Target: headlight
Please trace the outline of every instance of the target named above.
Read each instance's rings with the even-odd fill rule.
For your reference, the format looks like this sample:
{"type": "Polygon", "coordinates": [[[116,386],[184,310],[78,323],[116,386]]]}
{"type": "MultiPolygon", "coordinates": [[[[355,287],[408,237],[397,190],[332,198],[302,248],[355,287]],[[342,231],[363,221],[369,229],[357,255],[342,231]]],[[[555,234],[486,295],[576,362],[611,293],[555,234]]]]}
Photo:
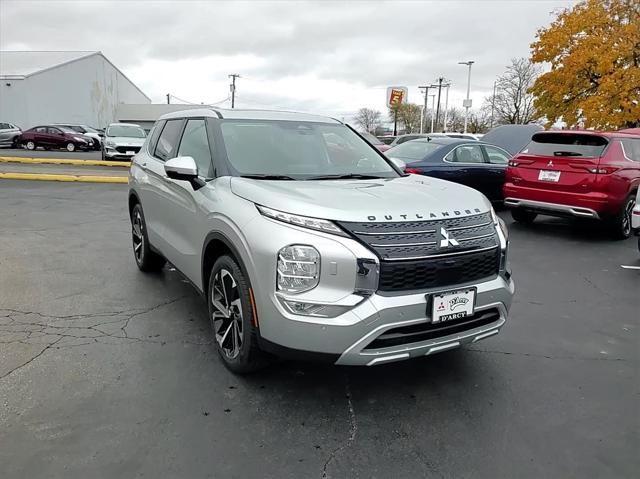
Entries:
{"type": "Polygon", "coordinates": [[[509,235],[507,227],[505,222],[501,218],[497,216],[493,208],[491,208],[491,215],[499,237],[501,251],[500,266],[500,271],[506,273],[508,278],[511,274],[510,269],[508,263],[508,257],[509,235]]]}
{"type": "Polygon", "coordinates": [[[277,267],[277,290],[289,293],[299,293],[310,290],[318,285],[320,273],[320,255],[318,251],[311,246],[299,245],[291,245],[281,249],[278,254],[277,267]]]}
{"type": "Polygon", "coordinates": [[[74,140],[80,142],[86,143],[86,140],[82,138],[78,137],[73,137],[74,140]]]}
{"type": "Polygon", "coordinates": [[[261,214],[270,218],[297,226],[339,235],[343,236],[347,236],[341,229],[329,220],[320,219],[291,214],[272,209],[261,205],[255,205],[261,214]]]}
{"type": "Polygon", "coordinates": [[[105,145],[108,147],[115,148],[115,146],[116,146],[114,141],[113,141],[110,140],[106,141],[105,145]]]}

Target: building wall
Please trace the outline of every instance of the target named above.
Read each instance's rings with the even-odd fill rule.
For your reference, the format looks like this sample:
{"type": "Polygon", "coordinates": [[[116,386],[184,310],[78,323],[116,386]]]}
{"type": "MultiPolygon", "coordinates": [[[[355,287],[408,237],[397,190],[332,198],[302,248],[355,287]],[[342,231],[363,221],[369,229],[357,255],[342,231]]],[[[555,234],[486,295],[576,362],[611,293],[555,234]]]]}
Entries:
{"type": "Polygon", "coordinates": [[[0,85],[0,120],[17,124],[24,129],[45,123],[81,123],[101,128],[115,120],[116,106],[120,103],[150,103],[149,99],[141,92],[120,72],[101,55],[95,55],[31,75],[22,80],[14,80],[2,79],[0,85]]]}

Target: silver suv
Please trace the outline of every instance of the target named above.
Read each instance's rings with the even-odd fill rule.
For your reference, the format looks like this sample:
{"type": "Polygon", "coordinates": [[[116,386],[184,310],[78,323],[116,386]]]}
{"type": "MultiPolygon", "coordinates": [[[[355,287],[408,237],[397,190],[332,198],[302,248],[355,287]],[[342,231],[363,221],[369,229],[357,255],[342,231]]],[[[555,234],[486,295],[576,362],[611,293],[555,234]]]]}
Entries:
{"type": "Polygon", "coordinates": [[[105,131],[105,135],[103,140],[102,155],[102,160],[130,160],[135,154],[139,152],[145,141],[146,135],[145,131],[139,126],[135,124],[121,123],[110,123],[105,131]]]}
{"type": "Polygon", "coordinates": [[[160,270],[167,260],[186,276],[206,300],[218,352],[227,367],[238,374],[261,368],[272,355],[326,359],[340,365],[376,365],[441,352],[497,334],[505,322],[514,290],[507,259],[508,237],[504,223],[497,218],[488,200],[476,190],[441,180],[404,173],[349,127],[332,118],[284,112],[201,109],[167,114],[159,119],[131,165],[129,203],[135,261],[143,272],[160,270]]]}

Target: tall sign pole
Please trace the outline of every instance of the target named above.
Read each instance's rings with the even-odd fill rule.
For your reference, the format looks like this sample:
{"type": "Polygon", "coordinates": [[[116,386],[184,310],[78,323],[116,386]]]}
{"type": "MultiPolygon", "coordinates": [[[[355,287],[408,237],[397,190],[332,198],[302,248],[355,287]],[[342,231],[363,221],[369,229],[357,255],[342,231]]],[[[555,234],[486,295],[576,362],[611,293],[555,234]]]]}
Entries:
{"type": "Polygon", "coordinates": [[[475,61],[469,61],[465,62],[458,62],[459,64],[468,66],[468,74],[467,91],[467,95],[466,99],[463,103],[465,110],[464,129],[464,133],[467,133],[469,110],[472,106],[472,102],[470,98],[470,86],[471,72],[471,68],[474,62],[475,61]]]}

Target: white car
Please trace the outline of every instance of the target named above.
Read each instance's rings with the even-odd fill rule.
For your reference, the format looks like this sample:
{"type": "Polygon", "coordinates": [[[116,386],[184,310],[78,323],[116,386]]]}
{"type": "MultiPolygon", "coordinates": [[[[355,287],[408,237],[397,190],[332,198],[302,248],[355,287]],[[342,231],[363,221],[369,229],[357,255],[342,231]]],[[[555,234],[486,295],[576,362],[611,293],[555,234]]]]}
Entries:
{"type": "Polygon", "coordinates": [[[631,217],[632,224],[632,228],[636,236],[638,236],[638,248],[640,252],[640,191],[639,189],[636,196],[636,200],[634,208],[632,212],[632,219],[631,217]]]}
{"type": "Polygon", "coordinates": [[[131,160],[132,157],[139,152],[145,141],[146,137],[146,133],[139,125],[127,123],[112,123],[106,128],[103,142],[102,155],[102,160],[131,160]]]}

